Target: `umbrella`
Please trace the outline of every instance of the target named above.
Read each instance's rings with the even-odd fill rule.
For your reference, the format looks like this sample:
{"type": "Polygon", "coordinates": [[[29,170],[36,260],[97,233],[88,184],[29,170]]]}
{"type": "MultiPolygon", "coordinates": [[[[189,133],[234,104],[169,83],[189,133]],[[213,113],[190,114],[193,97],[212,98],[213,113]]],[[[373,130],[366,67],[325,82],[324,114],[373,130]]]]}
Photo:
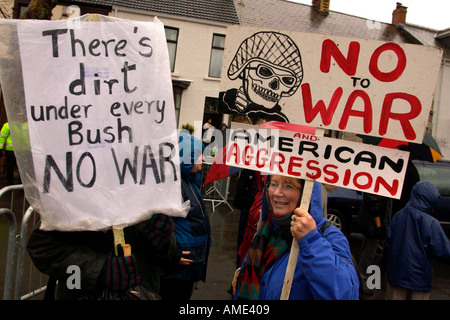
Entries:
{"type": "Polygon", "coordinates": [[[436,141],[429,133],[425,133],[423,141],[421,144],[390,139],[357,134],[358,137],[362,138],[364,142],[382,147],[390,148],[393,149],[403,145],[408,146],[410,153],[410,158],[414,160],[422,160],[426,161],[435,162],[443,156],[436,141]]]}
{"type": "MultiPolygon", "coordinates": [[[[226,156],[226,146],[219,152],[219,153],[211,166],[203,184],[204,185],[214,182],[214,181],[226,178],[242,170],[242,168],[229,166],[225,164],[226,156]]],[[[261,127],[299,132],[309,134],[315,134],[315,127],[312,127],[295,124],[281,122],[275,121],[271,121],[258,125],[261,127]]]]}

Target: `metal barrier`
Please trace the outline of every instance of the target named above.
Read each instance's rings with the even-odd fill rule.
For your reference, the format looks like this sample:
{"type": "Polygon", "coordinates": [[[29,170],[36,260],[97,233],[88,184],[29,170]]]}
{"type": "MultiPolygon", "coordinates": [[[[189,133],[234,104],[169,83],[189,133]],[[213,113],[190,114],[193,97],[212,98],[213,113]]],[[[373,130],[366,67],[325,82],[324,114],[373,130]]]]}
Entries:
{"type": "MultiPolygon", "coordinates": [[[[201,189],[204,202],[211,201],[213,213],[215,212],[215,208],[221,204],[225,204],[229,207],[231,211],[233,210],[232,206],[228,202],[228,197],[230,181],[229,176],[228,178],[215,181],[207,185],[203,185],[201,189]]],[[[215,159],[211,157],[205,157],[205,161],[202,167],[202,181],[204,181],[215,159]]]]}
{"type": "Polygon", "coordinates": [[[14,191],[23,191],[23,185],[15,185],[5,187],[0,190],[0,199],[3,203],[5,197],[9,194],[11,195],[10,208],[0,208],[0,216],[7,216],[9,223],[9,233],[7,247],[5,274],[5,279],[3,291],[3,299],[6,300],[22,300],[31,298],[44,291],[46,287],[43,283],[44,277],[32,264],[26,265],[25,260],[26,254],[26,244],[30,230],[30,221],[36,221],[37,213],[30,207],[25,210],[27,203],[25,197],[23,196],[21,212],[17,213],[14,203],[18,202],[22,199],[14,199],[14,191]],[[26,282],[28,285],[28,293],[21,296],[23,283],[26,282]],[[17,217],[21,218],[19,234],[16,235],[17,229],[17,217]],[[28,279],[24,279],[25,266],[29,269],[28,279]],[[14,286],[14,296],[12,296],[13,292],[13,284],[14,286]],[[16,265],[15,273],[13,268],[16,265]],[[33,290],[33,286],[38,287],[33,290]]]}

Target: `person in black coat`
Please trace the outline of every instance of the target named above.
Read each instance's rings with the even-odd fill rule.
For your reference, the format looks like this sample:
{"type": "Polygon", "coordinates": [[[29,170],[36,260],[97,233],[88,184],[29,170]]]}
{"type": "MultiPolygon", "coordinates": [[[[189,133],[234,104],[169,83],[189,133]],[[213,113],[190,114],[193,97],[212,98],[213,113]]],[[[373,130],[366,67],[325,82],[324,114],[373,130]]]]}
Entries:
{"type": "Polygon", "coordinates": [[[254,201],[255,197],[259,190],[257,185],[256,178],[260,175],[252,170],[245,169],[241,171],[239,179],[236,186],[236,190],[234,198],[233,206],[240,210],[240,216],[238,229],[237,242],[237,255],[236,268],[240,267],[239,249],[242,242],[247,224],[250,209],[254,201]]]}
{"type": "MultiPolygon", "coordinates": [[[[176,247],[173,222],[170,217],[162,214],[154,214],[150,219],[135,225],[124,228],[124,236],[127,243],[131,245],[132,255],[123,257],[115,254],[113,233],[111,229],[104,231],[79,231],[69,232],[40,230],[38,224],[30,236],[27,246],[28,252],[34,264],[39,271],[50,276],[48,282],[58,280],[56,299],[61,300],[100,299],[105,291],[117,292],[137,285],[141,285],[159,295],[160,280],[157,270],[158,263],[169,262],[176,265],[176,247]],[[80,288],[74,288],[68,281],[73,273],[74,268],[79,268],[80,276],[80,288]]],[[[47,293],[47,297],[54,297],[54,293],[47,293]]]]}
{"type": "MultiPolygon", "coordinates": [[[[417,169],[413,163],[411,157],[410,157],[408,161],[407,167],[406,171],[400,199],[394,199],[392,206],[392,216],[391,218],[407,204],[410,198],[412,189],[415,184],[420,181],[420,176],[417,169]]],[[[406,151],[410,151],[410,148],[406,145],[401,145],[396,148],[399,150],[406,151]]]]}

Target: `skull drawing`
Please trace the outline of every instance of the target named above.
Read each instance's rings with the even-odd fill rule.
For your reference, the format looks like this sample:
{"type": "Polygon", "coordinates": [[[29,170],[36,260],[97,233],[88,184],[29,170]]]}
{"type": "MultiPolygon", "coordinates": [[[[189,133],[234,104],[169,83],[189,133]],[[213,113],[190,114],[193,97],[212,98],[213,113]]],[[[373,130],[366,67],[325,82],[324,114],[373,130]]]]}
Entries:
{"type": "Polygon", "coordinates": [[[282,97],[290,96],[294,94],[300,85],[303,77],[303,71],[300,52],[298,48],[291,38],[284,34],[273,32],[258,32],[242,42],[231,63],[228,70],[228,76],[232,81],[238,78],[242,79],[242,88],[247,100],[268,109],[274,108],[279,102],[282,97]]]}
{"type": "Polygon", "coordinates": [[[247,75],[243,79],[243,86],[245,94],[249,100],[257,104],[270,108],[274,107],[279,101],[281,97],[290,95],[290,91],[296,83],[296,76],[289,70],[284,68],[276,67],[267,63],[252,61],[246,68],[247,75]]]}

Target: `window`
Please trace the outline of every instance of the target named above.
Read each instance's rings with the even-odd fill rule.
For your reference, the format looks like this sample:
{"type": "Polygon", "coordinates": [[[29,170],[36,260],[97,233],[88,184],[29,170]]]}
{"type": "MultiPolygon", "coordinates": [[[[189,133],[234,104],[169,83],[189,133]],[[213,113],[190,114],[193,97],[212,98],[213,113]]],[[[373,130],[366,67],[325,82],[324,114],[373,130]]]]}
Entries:
{"type": "Polygon", "coordinates": [[[168,47],[169,57],[171,72],[174,72],[175,66],[175,61],[177,45],[178,35],[178,29],[170,27],[165,27],[165,31],[167,42],[168,47]]]}
{"type": "Polygon", "coordinates": [[[210,61],[209,71],[208,75],[209,77],[220,78],[221,76],[222,63],[224,52],[225,39],[225,35],[214,34],[213,37],[211,54],[210,61]]]}
{"type": "Polygon", "coordinates": [[[180,109],[181,105],[181,103],[182,91],[180,90],[174,90],[174,101],[175,113],[175,117],[177,128],[179,124],[180,109]]]}
{"type": "Polygon", "coordinates": [[[447,166],[442,166],[434,164],[432,165],[423,165],[415,163],[420,176],[420,181],[427,181],[433,183],[438,189],[441,195],[446,197],[450,196],[450,168],[447,166]]]}
{"type": "Polygon", "coordinates": [[[210,97],[205,97],[205,105],[204,110],[207,112],[211,112],[218,113],[218,104],[219,100],[218,98],[210,97]]]}

